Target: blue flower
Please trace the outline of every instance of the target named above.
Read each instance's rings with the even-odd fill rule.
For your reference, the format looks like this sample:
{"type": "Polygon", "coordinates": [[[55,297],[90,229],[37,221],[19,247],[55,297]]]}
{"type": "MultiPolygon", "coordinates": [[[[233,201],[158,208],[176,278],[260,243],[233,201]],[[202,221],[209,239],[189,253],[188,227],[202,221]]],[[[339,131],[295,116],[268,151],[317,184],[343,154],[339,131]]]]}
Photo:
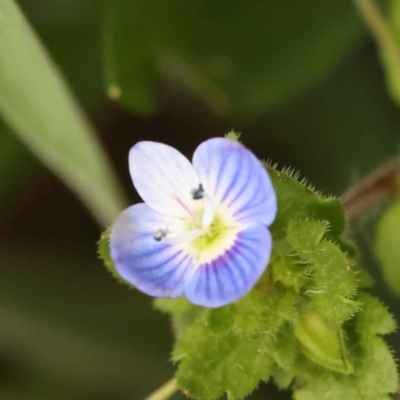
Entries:
{"type": "Polygon", "coordinates": [[[111,256],[116,269],[121,276],[146,294],[157,297],[177,297],[185,295],[190,302],[207,307],[219,307],[234,301],[248,293],[266,269],[271,254],[272,240],[268,228],[274,220],[277,208],[275,192],[265,168],[253,154],[238,142],[222,138],[215,138],[203,142],[195,151],[192,164],[180,153],[172,147],[156,142],[139,142],[129,152],[129,169],[135,187],[145,202],[129,207],[120,215],[113,226],[110,238],[111,256]]]}

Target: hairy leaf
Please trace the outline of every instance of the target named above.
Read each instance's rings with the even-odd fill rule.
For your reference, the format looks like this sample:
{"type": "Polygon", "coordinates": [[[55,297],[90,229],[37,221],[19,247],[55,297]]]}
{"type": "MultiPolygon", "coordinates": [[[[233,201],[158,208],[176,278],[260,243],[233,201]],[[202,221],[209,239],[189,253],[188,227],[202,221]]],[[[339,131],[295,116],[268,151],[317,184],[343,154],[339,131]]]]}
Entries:
{"type": "Polygon", "coordinates": [[[276,288],[265,277],[255,290],[234,304],[218,309],[209,310],[190,327],[184,333],[177,343],[173,355],[174,360],[180,362],[177,374],[178,383],[182,390],[190,395],[200,399],[209,399],[221,397],[226,392],[231,399],[240,399],[255,389],[260,380],[268,380],[273,364],[271,350],[277,340],[276,336],[285,320],[293,318],[295,295],[276,288]]]}
{"type": "Polygon", "coordinates": [[[356,312],[359,307],[359,303],[350,299],[356,292],[357,284],[354,272],[351,263],[335,244],[323,238],[328,229],[328,225],[326,222],[306,220],[300,223],[294,223],[289,226],[288,231],[288,240],[301,259],[310,265],[307,268],[312,277],[312,283],[305,294],[309,296],[317,306],[320,312],[330,320],[339,321],[343,321],[349,318],[356,312]]]}
{"type": "Polygon", "coordinates": [[[353,368],[348,358],[348,352],[344,340],[342,328],[338,323],[326,320],[322,315],[308,306],[304,306],[300,312],[295,325],[295,335],[301,344],[304,354],[314,362],[328,369],[346,374],[353,373],[353,368]]]}
{"type": "Polygon", "coordinates": [[[328,372],[317,368],[308,361],[301,360],[297,366],[297,371],[294,396],[296,400],[317,400],[321,399],[336,400],[342,399],[363,400],[382,400],[391,398],[389,395],[398,391],[399,387],[399,379],[395,361],[387,345],[378,335],[385,334],[393,331],[395,327],[394,320],[388,311],[379,301],[362,292],[359,297],[363,304],[362,308],[357,314],[355,320],[347,328],[350,332],[350,339],[353,343],[350,356],[354,367],[354,374],[348,375],[342,375],[328,372]]]}

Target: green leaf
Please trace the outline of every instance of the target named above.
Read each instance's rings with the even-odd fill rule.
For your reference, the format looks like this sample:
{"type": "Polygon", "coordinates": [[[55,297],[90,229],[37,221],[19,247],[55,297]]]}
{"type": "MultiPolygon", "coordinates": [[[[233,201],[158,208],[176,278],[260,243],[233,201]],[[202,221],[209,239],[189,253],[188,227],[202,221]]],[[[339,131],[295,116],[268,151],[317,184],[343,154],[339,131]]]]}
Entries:
{"type": "Polygon", "coordinates": [[[379,335],[384,335],[393,332],[396,327],[396,323],[393,317],[384,305],[377,299],[365,293],[360,293],[359,298],[363,305],[356,318],[356,327],[359,334],[365,336],[366,341],[370,336],[379,335]]]}
{"type": "Polygon", "coordinates": [[[308,361],[302,360],[298,363],[297,368],[294,396],[295,400],[318,400],[322,399],[335,400],[343,399],[362,400],[390,400],[389,394],[396,393],[399,389],[399,381],[396,363],[388,346],[380,337],[376,336],[392,332],[395,327],[394,320],[388,311],[379,301],[362,292],[359,297],[363,304],[362,308],[351,323],[346,325],[348,340],[352,343],[350,355],[354,368],[354,374],[348,375],[341,375],[322,370],[313,365],[308,361]]]}
{"type": "Polygon", "coordinates": [[[162,75],[168,79],[184,85],[216,112],[223,113],[259,114],[279,105],[301,93],[330,74],[345,56],[359,43],[363,33],[361,24],[351,5],[346,1],[321,3],[317,0],[307,0],[301,3],[288,0],[274,2],[247,4],[238,1],[228,2],[172,0],[168,2],[149,1],[113,0],[108,2],[105,30],[105,58],[107,86],[120,88],[113,93],[120,94],[120,102],[138,112],[147,113],[154,103],[152,88],[154,78],[162,75]]]}
{"type": "Polygon", "coordinates": [[[233,131],[232,129],[231,131],[226,134],[225,133],[225,138],[231,140],[235,141],[239,141],[240,135],[242,134],[233,131]]]}
{"type": "Polygon", "coordinates": [[[303,307],[299,314],[295,324],[295,335],[301,344],[304,354],[314,362],[328,369],[346,374],[354,373],[353,368],[348,358],[348,352],[344,341],[342,328],[338,323],[329,321],[318,312],[308,307],[303,307]]]}
{"type": "Polygon", "coordinates": [[[374,281],[370,274],[362,267],[361,263],[361,259],[359,251],[355,244],[349,241],[348,239],[344,240],[338,237],[334,238],[335,242],[340,248],[350,262],[353,271],[356,277],[359,288],[372,288],[374,284],[374,281]]]}
{"type": "Polygon", "coordinates": [[[300,293],[300,289],[307,281],[304,271],[304,267],[299,264],[297,259],[291,254],[292,250],[285,239],[281,239],[274,242],[273,250],[271,258],[270,267],[274,282],[279,282],[285,287],[294,289],[298,293],[300,293]]]}
{"type": "Polygon", "coordinates": [[[389,393],[394,393],[399,391],[399,382],[398,373],[395,361],[391,352],[384,340],[378,337],[370,337],[362,340],[361,344],[362,348],[358,369],[359,376],[357,382],[360,399],[372,400],[376,399],[383,398],[389,393]]]}
{"type": "Polygon", "coordinates": [[[381,263],[383,275],[386,282],[395,293],[400,294],[400,228],[400,201],[398,201],[388,209],[381,218],[377,226],[376,243],[376,253],[381,263]]]}
{"type": "Polygon", "coordinates": [[[309,296],[318,308],[321,314],[325,315],[328,320],[339,321],[344,321],[351,317],[358,309],[360,305],[357,301],[350,300],[355,295],[357,286],[355,275],[350,262],[341,251],[340,248],[330,241],[323,238],[329,227],[327,222],[306,220],[300,223],[294,223],[289,226],[287,236],[289,242],[302,261],[309,264],[307,268],[308,273],[312,275],[311,283],[305,294],[309,296]]]}
{"type": "Polygon", "coordinates": [[[176,337],[180,337],[190,325],[192,325],[199,316],[206,312],[204,308],[194,305],[187,300],[183,295],[182,297],[174,299],[165,299],[163,298],[155,299],[154,304],[155,308],[162,312],[170,314],[172,317],[173,330],[176,336],[176,337]]]}
{"type": "Polygon", "coordinates": [[[95,134],[84,118],[66,87],[64,82],[13,0],[4,0],[0,6],[0,35],[2,39],[0,45],[0,113],[18,136],[36,155],[74,191],[101,224],[110,224],[124,207],[124,202],[110,163],[95,134]]]}
{"type": "Polygon", "coordinates": [[[345,375],[330,373],[317,368],[310,363],[303,363],[298,365],[298,372],[295,387],[294,396],[295,400],[319,400],[323,399],[332,400],[350,399],[355,400],[388,400],[392,397],[388,395],[398,391],[398,377],[395,363],[392,355],[385,342],[380,337],[373,337],[360,343],[359,359],[355,361],[355,374],[349,375],[345,375]]]}
{"type": "Polygon", "coordinates": [[[312,187],[308,185],[306,180],[299,181],[299,174],[289,168],[285,168],[281,171],[270,165],[265,165],[270,176],[277,195],[278,203],[278,209],[276,218],[270,230],[277,236],[282,234],[290,223],[294,221],[301,221],[307,218],[325,220],[329,222],[330,226],[330,233],[335,236],[339,236],[344,231],[345,223],[345,216],[343,207],[339,199],[332,197],[325,198],[312,187]]]}
{"type": "Polygon", "coordinates": [[[277,365],[274,365],[271,375],[274,380],[274,381],[279,388],[283,389],[287,389],[293,381],[295,377],[295,370],[289,370],[287,371],[281,368],[277,365]]]}
{"type": "Polygon", "coordinates": [[[298,343],[295,336],[293,328],[287,321],[277,335],[276,342],[271,350],[271,354],[274,360],[279,368],[285,371],[289,371],[293,373],[296,356],[297,351],[298,343]]]}
{"type": "Polygon", "coordinates": [[[116,270],[112,261],[110,253],[110,241],[111,227],[106,230],[106,231],[102,233],[98,243],[98,253],[99,257],[103,260],[104,264],[113,277],[115,278],[120,282],[129,286],[132,286],[127,281],[122,278],[116,270]]]}
{"type": "Polygon", "coordinates": [[[173,359],[180,362],[177,374],[178,384],[182,390],[190,396],[200,399],[212,399],[220,397],[226,392],[230,399],[239,399],[253,391],[261,380],[268,380],[273,364],[271,356],[271,350],[277,340],[276,336],[285,320],[293,319],[295,297],[293,293],[280,290],[274,287],[265,276],[255,289],[246,296],[235,303],[222,308],[209,310],[187,329],[178,341],[173,354],[173,359]]]}

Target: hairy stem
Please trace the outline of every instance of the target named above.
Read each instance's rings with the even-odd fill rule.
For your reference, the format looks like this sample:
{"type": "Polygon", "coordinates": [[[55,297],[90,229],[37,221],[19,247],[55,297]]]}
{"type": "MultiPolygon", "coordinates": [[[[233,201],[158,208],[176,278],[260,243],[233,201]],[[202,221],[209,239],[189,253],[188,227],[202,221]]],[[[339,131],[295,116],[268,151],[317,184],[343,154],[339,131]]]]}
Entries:
{"type": "Polygon", "coordinates": [[[400,174],[400,157],[395,157],[373,171],[365,178],[349,188],[342,196],[341,200],[346,211],[346,216],[349,222],[350,221],[366,212],[371,208],[375,207],[390,196],[395,196],[397,185],[400,174]]]}
{"type": "Polygon", "coordinates": [[[146,400],[163,400],[167,399],[175,393],[178,389],[176,384],[176,380],[177,379],[173,378],[160,387],[160,388],[151,394],[146,400]]]}

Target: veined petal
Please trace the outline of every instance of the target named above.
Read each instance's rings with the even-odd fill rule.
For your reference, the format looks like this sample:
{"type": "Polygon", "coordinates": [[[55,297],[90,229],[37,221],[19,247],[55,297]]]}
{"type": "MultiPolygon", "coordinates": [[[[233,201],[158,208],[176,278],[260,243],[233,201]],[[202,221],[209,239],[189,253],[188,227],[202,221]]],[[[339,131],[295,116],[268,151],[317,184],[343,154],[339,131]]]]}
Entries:
{"type": "Polygon", "coordinates": [[[248,293],[260,277],[267,267],[271,252],[272,242],[271,236],[267,228],[260,224],[250,226],[237,233],[236,239],[231,247],[218,257],[203,264],[196,266],[187,278],[187,282],[185,286],[185,295],[192,303],[207,307],[218,307],[223,306],[238,299],[248,293]]]}
{"type": "Polygon", "coordinates": [[[213,197],[216,204],[222,204],[230,209],[236,222],[246,224],[255,222],[269,226],[274,220],[277,208],[276,195],[270,179],[265,169],[258,159],[251,152],[238,142],[222,138],[214,138],[202,143],[196,150],[193,157],[193,165],[206,193],[213,197]]]}
{"type": "Polygon", "coordinates": [[[155,210],[165,214],[181,217],[193,216],[193,207],[199,206],[193,199],[192,190],[196,190],[199,186],[199,180],[195,171],[189,160],[173,147],[160,143],[147,141],[137,143],[130,151],[129,156],[129,169],[135,187],[142,198],[149,206],[155,210]]]}
{"type": "Polygon", "coordinates": [[[154,210],[144,203],[140,203],[125,210],[117,219],[112,228],[110,240],[111,257],[120,276],[134,285],[143,292],[149,295],[157,297],[177,297],[183,295],[185,278],[192,268],[192,257],[179,246],[155,240],[154,235],[158,230],[162,229],[172,233],[181,230],[181,221],[177,218],[161,214],[154,210]]]}

